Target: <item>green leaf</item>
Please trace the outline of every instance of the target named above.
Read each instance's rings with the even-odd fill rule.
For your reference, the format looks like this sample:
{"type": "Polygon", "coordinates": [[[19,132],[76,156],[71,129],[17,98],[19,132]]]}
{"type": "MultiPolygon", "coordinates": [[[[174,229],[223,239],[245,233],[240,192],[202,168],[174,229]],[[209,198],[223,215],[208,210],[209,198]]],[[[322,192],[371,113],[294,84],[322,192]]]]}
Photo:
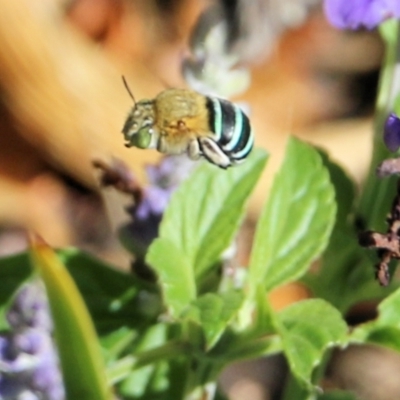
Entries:
{"type": "Polygon", "coordinates": [[[185,256],[194,269],[196,276],[202,275],[217,262],[224,250],[228,248],[243,216],[245,202],[253,189],[265,165],[267,156],[263,150],[255,149],[243,165],[227,170],[217,169],[213,166],[206,164],[197,169],[191,177],[175,192],[165,213],[160,228],[160,237],[171,241],[185,256]]]}
{"type": "Polygon", "coordinates": [[[224,367],[229,364],[240,361],[252,360],[282,353],[282,340],[278,334],[273,334],[257,337],[250,332],[248,335],[235,335],[234,332],[228,331],[222,336],[220,340],[212,350],[212,356],[218,361],[220,366],[224,367]]]}
{"type": "Polygon", "coordinates": [[[100,345],[92,321],[78,290],[71,277],[54,252],[39,239],[33,238],[32,243],[31,255],[33,264],[44,282],[49,301],[55,329],[55,333],[63,374],[64,382],[68,399],[88,398],[93,399],[112,399],[113,397],[107,380],[105,368],[100,351],[100,345]]]}
{"type": "Polygon", "coordinates": [[[347,326],[340,313],[328,303],[319,299],[311,299],[296,303],[286,308],[278,314],[279,325],[279,329],[283,344],[284,352],[289,364],[291,371],[295,377],[308,386],[310,385],[313,370],[322,360],[326,349],[335,345],[339,345],[345,341],[347,330],[347,326]]]}
{"type": "Polygon", "coordinates": [[[107,373],[108,379],[113,386],[118,383],[126,379],[131,373],[136,359],[132,356],[125,356],[113,361],[107,365],[107,373]]]}
{"type": "Polygon", "coordinates": [[[325,299],[344,313],[354,304],[364,300],[381,298],[394,290],[394,285],[384,288],[377,285],[374,277],[373,268],[374,260],[370,257],[371,252],[361,247],[358,242],[358,236],[354,221],[355,184],[341,167],[329,159],[325,153],[320,152],[324,163],[328,170],[335,189],[336,200],[338,208],[336,222],[327,247],[319,263],[318,270],[309,272],[302,280],[311,290],[314,296],[325,299]]]}
{"type": "Polygon", "coordinates": [[[9,303],[13,294],[17,289],[30,275],[32,271],[30,265],[28,253],[23,253],[21,254],[5,257],[0,259],[0,330],[8,329],[8,323],[5,317],[6,311],[8,308],[9,303]]]}
{"type": "Polygon", "coordinates": [[[137,335],[134,331],[124,326],[101,338],[101,344],[103,351],[105,357],[107,362],[116,360],[127,347],[132,344],[133,340],[136,339],[137,335]]]}
{"type": "Polygon", "coordinates": [[[255,300],[256,306],[253,312],[253,308],[247,308],[247,303],[244,303],[244,308],[240,311],[249,314],[253,314],[253,316],[247,316],[247,325],[253,325],[251,328],[253,332],[261,336],[271,334],[276,332],[276,316],[273,310],[269,301],[266,293],[263,284],[259,284],[256,289],[256,293],[255,300]]]}
{"type": "Polygon", "coordinates": [[[336,203],[337,205],[336,224],[342,225],[346,225],[349,215],[354,209],[356,194],[356,187],[355,183],[341,166],[335,162],[331,160],[326,152],[320,149],[317,149],[320,155],[324,166],[327,168],[331,182],[334,186],[336,203]]]}
{"type": "Polygon", "coordinates": [[[219,339],[229,324],[236,315],[239,310],[243,300],[243,295],[240,291],[232,290],[222,294],[209,293],[202,296],[193,302],[186,316],[196,321],[202,328],[204,332],[206,340],[206,349],[208,350],[212,348],[219,339]]]}
{"type": "Polygon", "coordinates": [[[143,399],[164,399],[166,394],[165,392],[168,388],[169,383],[168,380],[168,371],[169,365],[165,362],[158,362],[158,363],[141,368],[133,371],[123,383],[122,383],[120,391],[124,398],[143,399]]]}
{"type": "Polygon", "coordinates": [[[356,396],[353,393],[345,391],[337,390],[333,390],[335,391],[329,391],[325,393],[318,396],[318,400],[357,400],[356,396]]]}
{"type": "Polygon", "coordinates": [[[395,289],[395,283],[384,288],[379,285],[374,278],[374,261],[367,250],[358,246],[357,239],[357,235],[355,231],[349,228],[335,230],[331,238],[329,246],[322,259],[318,272],[313,271],[307,274],[301,281],[310,288],[314,296],[322,298],[329,302],[336,307],[344,314],[348,311],[351,306],[365,300],[379,299],[384,297],[395,289]]]}
{"type": "Polygon", "coordinates": [[[263,211],[257,226],[250,263],[248,283],[252,293],[260,281],[265,282],[265,287],[269,290],[298,278],[306,272],[312,262],[323,250],[327,244],[334,222],[335,213],[334,192],[328,173],[321,162],[321,158],[315,149],[295,138],[291,138],[288,144],[284,162],[274,181],[268,201],[263,211]]]}
{"type": "MultiPolygon", "coordinates": [[[[73,278],[88,308],[99,334],[106,334],[125,325],[137,330],[147,326],[158,317],[161,307],[160,297],[157,287],[141,282],[130,274],[120,271],[93,257],[74,248],[67,248],[57,252],[60,258],[73,278]]],[[[0,259],[0,329],[7,329],[7,324],[3,317],[11,296],[20,285],[32,274],[28,252],[20,254],[0,259]]]]}
{"type": "Polygon", "coordinates": [[[171,240],[164,238],[157,238],[151,245],[145,261],[154,268],[158,275],[160,284],[162,288],[164,301],[172,317],[178,318],[182,312],[196,296],[196,290],[194,277],[194,273],[192,266],[179,248],[171,240]]]}
{"type": "Polygon", "coordinates": [[[131,398],[145,400],[170,400],[183,398],[183,393],[186,381],[186,375],[188,370],[187,359],[183,355],[188,354],[188,350],[184,349],[178,342],[165,342],[170,334],[167,324],[159,324],[153,326],[144,333],[143,337],[139,338],[134,357],[135,360],[134,369],[122,383],[120,387],[120,392],[123,398],[131,398]]]}
{"type": "Polygon", "coordinates": [[[136,331],[145,328],[157,318],[161,309],[161,299],[156,287],[141,282],[130,274],[120,271],[89,255],[73,248],[63,249],[58,253],[64,263],[67,267],[85,301],[99,334],[107,334],[126,325],[136,331]]]}
{"type": "MultiPolygon", "coordinates": [[[[132,396],[135,398],[140,398],[144,396],[150,385],[151,386],[155,376],[157,376],[160,367],[160,363],[154,362],[132,371],[122,384],[120,389],[123,395],[128,396],[132,396]]],[[[164,344],[166,339],[167,332],[165,324],[158,324],[153,326],[144,333],[142,337],[139,338],[139,342],[136,347],[135,354],[148,351],[164,344]]]]}
{"type": "Polygon", "coordinates": [[[363,343],[367,342],[381,345],[400,351],[400,319],[399,315],[400,303],[400,289],[398,289],[381,302],[378,307],[378,316],[376,320],[360,325],[354,330],[351,336],[351,340],[356,342],[363,343]]]}

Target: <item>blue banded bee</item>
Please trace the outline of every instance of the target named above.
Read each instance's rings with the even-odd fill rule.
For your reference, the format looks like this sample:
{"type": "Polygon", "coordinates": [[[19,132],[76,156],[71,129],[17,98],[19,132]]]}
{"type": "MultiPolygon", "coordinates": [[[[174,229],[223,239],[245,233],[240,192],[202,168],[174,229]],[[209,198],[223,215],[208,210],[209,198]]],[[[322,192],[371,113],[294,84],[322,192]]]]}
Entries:
{"type": "Polygon", "coordinates": [[[185,89],[168,89],[161,92],[158,96],[151,100],[143,100],[136,102],[124,79],[125,85],[134,102],[134,105],[127,118],[122,130],[127,147],[150,148],[156,148],[160,153],[175,154],[187,153],[191,159],[196,160],[203,156],[210,162],[224,169],[241,162],[248,156],[252,149],[254,140],[248,117],[235,105],[228,101],[213,97],[207,97],[193,91],[185,89]]]}

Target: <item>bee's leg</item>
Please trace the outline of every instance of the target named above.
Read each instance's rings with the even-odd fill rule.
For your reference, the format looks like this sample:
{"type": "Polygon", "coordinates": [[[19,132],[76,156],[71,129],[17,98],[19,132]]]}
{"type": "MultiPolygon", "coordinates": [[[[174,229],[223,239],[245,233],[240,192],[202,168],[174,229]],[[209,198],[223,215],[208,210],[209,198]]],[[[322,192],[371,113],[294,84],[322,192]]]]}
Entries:
{"type": "Polygon", "coordinates": [[[205,158],[210,162],[224,169],[225,169],[232,165],[231,161],[227,154],[225,154],[216,142],[212,139],[208,137],[202,137],[198,139],[201,150],[205,158]]]}
{"type": "Polygon", "coordinates": [[[167,153],[168,149],[167,141],[166,140],[166,136],[162,134],[161,134],[158,139],[157,146],[157,150],[162,153],[167,153]]]}
{"type": "Polygon", "coordinates": [[[199,143],[197,139],[193,139],[195,140],[191,140],[188,145],[187,152],[188,155],[191,160],[198,160],[201,156],[200,144],[199,143]]]}

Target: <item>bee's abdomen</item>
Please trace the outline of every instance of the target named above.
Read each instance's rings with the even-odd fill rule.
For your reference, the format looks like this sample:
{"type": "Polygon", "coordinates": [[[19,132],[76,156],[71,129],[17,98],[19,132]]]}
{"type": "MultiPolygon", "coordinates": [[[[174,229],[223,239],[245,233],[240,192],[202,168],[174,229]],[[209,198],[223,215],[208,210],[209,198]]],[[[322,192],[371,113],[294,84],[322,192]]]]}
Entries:
{"type": "Polygon", "coordinates": [[[209,115],[209,121],[210,129],[215,133],[216,141],[226,155],[234,162],[238,162],[246,158],[252,149],[254,140],[248,117],[243,112],[239,107],[232,103],[223,99],[207,97],[207,107],[209,115]]]}

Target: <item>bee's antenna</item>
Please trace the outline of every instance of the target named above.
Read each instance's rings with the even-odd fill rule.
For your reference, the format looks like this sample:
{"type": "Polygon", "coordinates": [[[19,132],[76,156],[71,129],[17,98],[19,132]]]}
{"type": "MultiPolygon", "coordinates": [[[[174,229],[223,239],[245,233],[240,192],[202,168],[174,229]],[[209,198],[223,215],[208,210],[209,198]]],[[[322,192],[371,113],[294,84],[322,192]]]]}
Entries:
{"type": "Polygon", "coordinates": [[[125,87],[128,93],[132,99],[134,103],[134,105],[136,105],[136,101],[134,96],[133,95],[124,76],[122,76],[122,79],[125,87]]]}

